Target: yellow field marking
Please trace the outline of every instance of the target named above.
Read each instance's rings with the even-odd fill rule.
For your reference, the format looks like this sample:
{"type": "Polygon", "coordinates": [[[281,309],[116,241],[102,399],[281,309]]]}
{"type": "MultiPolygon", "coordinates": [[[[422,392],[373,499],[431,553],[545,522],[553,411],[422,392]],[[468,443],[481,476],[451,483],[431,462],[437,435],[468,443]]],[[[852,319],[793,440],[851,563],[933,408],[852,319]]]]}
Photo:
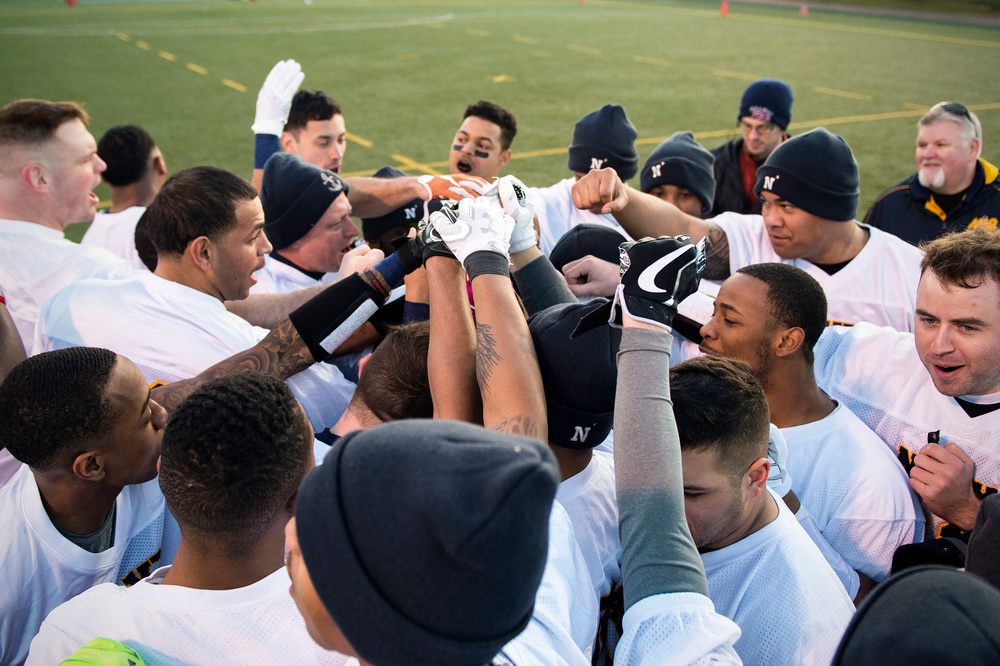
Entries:
{"type": "Polygon", "coordinates": [[[150,45],[144,41],[138,40],[134,43],[136,47],[137,47],[144,50],[150,50],[150,45]]]}
{"type": "Polygon", "coordinates": [[[159,58],[160,57],[171,62],[175,62],[177,59],[176,55],[166,51],[162,50],[158,51],[159,58]]]}
{"type": "Polygon", "coordinates": [[[516,35],[512,37],[514,41],[526,44],[540,44],[540,40],[536,38],[516,35]]]}
{"type": "Polygon", "coordinates": [[[813,87],[813,91],[822,94],[842,97],[864,101],[874,101],[873,97],[868,95],[839,90],[818,86],[813,87]]]}
{"type": "Polygon", "coordinates": [[[127,34],[120,32],[115,32],[116,36],[122,41],[129,42],[131,38],[127,34]]]}
{"type": "Polygon", "coordinates": [[[468,28],[465,32],[471,35],[486,37],[490,36],[490,32],[485,30],[480,29],[468,28]]]}
{"type": "Polygon", "coordinates": [[[521,159],[546,156],[558,155],[564,153],[568,150],[568,147],[563,147],[559,148],[541,149],[540,150],[517,152],[512,154],[511,159],[521,159]]]}
{"type": "Polygon", "coordinates": [[[642,56],[634,56],[633,61],[641,63],[650,64],[659,66],[664,67],[671,67],[671,62],[669,61],[653,58],[642,56]]]}
{"type": "Polygon", "coordinates": [[[220,82],[224,85],[240,92],[246,92],[247,90],[246,86],[227,78],[222,78],[220,82]]]}
{"type": "Polygon", "coordinates": [[[371,148],[373,146],[373,142],[369,140],[345,131],[346,138],[351,141],[367,148],[371,148]]]}
{"type": "Polygon", "coordinates": [[[424,27],[428,28],[441,30],[446,29],[444,25],[440,23],[431,23],[424,26],[424,27]]]}
{"type": "Polygon", "coordinates": [[[919,104],[907,102],[904,102],[903,105],[904,107],[915,110],[924,111],[928,110],[930,107],[926,105],[919,104]]]}
{"type": "Polygon", "coordinates": [[[204,75],[208,73],[207,69],[201,66],[194,63],[189,62],[186,64],[186,68],[191,71],[204,75]]]}
{"type": "Polygon", "coordinates": [[[573,44],[568,44],[567,48],[572,51],[589,54],[597,56],[601,55],[600,49],[573,44]]]}
{"type": "Polygon", "coordinates": [[[506,74],[499,74],[490,77],[491,81],[495,83],[512,82],[517,81],[517,78],[506,74]]]}
{"type": "Polygon", "coordinates": [[[408,171],[418,171],[432,175],[440,175],[436,167],[447,166],[448,162],[429,164],[420,163],[406,156],[398,154],[393,154],[392,158],[398,162],[400,169],[408,171]]]}
{"type": "Polygon", "coordinates": [[[723,77],[741,79],[739,80],[755,81],[761,77],[758,76],[729,70],[717,69],[713,69],[713,74],[717,76],[723,77]]]}

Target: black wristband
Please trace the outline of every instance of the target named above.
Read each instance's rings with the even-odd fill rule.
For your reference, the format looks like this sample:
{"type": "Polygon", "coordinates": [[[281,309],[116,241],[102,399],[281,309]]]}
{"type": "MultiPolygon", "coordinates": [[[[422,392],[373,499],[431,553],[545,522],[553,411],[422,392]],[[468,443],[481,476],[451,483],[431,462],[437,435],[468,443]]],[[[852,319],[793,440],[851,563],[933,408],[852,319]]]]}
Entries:
{"type": "Polygon", "coordinates": [[[376,312],[385,300],[381,291],[368,283],[357,273],[344,278],[327,288],[291,313],[289,318],[317,361],[324,361],[376,312]]]}
{"type": "Polygon", "coordinates": [[[510,264],[507,256],[486,250],[480,250],[472,253],[466,257],[464,265],[467,275],[470,281],[476,277],[483,274],[492,274],[505,276],[509,276],[509,268],[510,264]]]}

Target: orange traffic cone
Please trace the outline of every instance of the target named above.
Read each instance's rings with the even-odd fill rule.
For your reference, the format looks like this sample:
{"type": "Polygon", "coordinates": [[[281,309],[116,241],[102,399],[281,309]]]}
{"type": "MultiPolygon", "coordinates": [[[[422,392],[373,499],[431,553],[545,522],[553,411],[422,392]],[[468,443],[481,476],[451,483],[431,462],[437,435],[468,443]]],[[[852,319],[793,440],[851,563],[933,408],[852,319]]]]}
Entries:
{"type": "Polygon", "coordinates": [[[728,0],[722,0],[720,7],[720,13],[722,17],[726,17],[728,15],[729,5],[728,0]]]}
{"type": "Polygon", "coordinates": [[[800,7],[799,13],[800,17],[808,17],[809,13],[809,12],[808,8],[806,4],[802,4],[800,7]]]}

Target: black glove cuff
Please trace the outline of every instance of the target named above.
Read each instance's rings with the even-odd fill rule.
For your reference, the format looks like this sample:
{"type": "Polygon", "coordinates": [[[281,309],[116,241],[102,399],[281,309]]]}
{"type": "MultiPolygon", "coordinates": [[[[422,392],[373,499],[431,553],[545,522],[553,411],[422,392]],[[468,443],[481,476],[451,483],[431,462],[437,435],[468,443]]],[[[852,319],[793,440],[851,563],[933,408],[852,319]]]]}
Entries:
{"type": "Polygon", "coordinates": [[[464,266],[468,277],[470,281],[476,277],[483,274],[492,274],[505,276],[509,276],[509,259],[504,255],[494,252],[486,250],[482,250],[471,253],[465,260],[464,266]]]}
{"type": "Polygon", "coordinates": [[[357,273],[342,279],[329,287],[292,312],[289,317],[294,327],[307,345],[316,361],[324,361],[376,312],[385,299],[380,291],[370,285],[357,273]]]}

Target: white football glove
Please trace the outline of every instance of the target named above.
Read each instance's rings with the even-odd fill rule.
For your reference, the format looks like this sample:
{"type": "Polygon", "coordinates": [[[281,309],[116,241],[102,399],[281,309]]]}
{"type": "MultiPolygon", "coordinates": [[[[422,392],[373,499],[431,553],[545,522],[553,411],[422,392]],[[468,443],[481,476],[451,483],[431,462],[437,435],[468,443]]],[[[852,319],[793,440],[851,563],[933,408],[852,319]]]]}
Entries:
{"type": "Polygon", "coordinates": [[[287,121],[293,97],[304,79],[304,74],[299,63],[294,60],[289,59],[277,63],[267,76],[258,94],[255,120],[251,128],[255,134],[267,134],[280,136],[287,121]]]}
{"type": "Polygon", "coordinates": [[[527,189],[521,181],[512,175],[507,175],[498,180],[495,189],[499,204],[506,214],[512,218],[515,226],[510,239],[510,253],[516,253],[537,245],[537,237],[534,226],[534,212],[533,205],[527,202],[527,189]]]}
{"type": "Polygon", "coordinates": [[[442,239],[457,258],[465,265],[467,258],[476,251],[489,251],[509,258],[510,235],[513,230],[513,220],[502,211],[497,204],[484,197],[474,199],[464,199],[459,202],[458,214],[455,218],[440,212],[431,213],[430,221],[442,239]]]}

